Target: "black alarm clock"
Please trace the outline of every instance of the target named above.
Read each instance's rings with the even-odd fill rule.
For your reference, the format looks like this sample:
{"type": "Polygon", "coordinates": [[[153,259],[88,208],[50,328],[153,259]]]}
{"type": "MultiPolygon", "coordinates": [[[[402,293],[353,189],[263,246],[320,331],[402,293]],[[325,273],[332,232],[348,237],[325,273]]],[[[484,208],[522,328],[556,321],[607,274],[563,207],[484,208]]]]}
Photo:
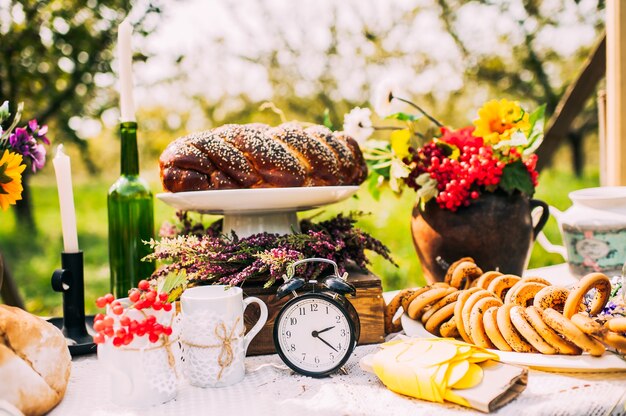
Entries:
{"type": "Polygon", "coordinates": [[[293,370],[304,375],[314,377],[325,377],[338,370],[344,365],[352,353],[358,341],[360,332],[360,321],[355,309],[345,296],[349,294],[354,296],[356,292],[355,286],[347,282],[347,272],[340,276],[336,262],[321,258],[312,258],[294,262],[288,266],[283,285],[278,288],[277,295],[278,299],[290,294],[294,296],[281,309],[275,321],[273,335],[276,350],[283,361],[293,370]],[[324,278],[319,281],[294,277],[296,266],[307,262],[325,262],[333,265],[335,274],[324,278]],[[307,285],[311,288],[309,292],[302,294],[296,293],[307,285]]]}

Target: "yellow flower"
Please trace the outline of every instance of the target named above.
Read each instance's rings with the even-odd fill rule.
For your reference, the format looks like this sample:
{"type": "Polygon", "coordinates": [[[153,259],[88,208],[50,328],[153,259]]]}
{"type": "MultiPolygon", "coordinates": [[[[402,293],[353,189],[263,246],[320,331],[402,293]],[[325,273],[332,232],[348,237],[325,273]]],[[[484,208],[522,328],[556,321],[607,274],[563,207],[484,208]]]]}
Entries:
{"type": "Polygon", "coordinates": [[[477,137],[482,137],[485,143],[494,145],[502,141],[506,141],[511,140],[513,134],[520,130],[525,136],[530,128],[529,115],[520,106],[518,102],[501,99],[488,101],[478,112],[478,119],[474,120],[475,129],[473,135],[477,137]]]}
{"type": "Polygon", "coordinates": [[[21,163],[23,162],[22,155],[5,150],[0,160],[0,207],[6,211],[10,205],[14,205],[16,201],[22,199],[21,195],[23,190],[22,183],[22,173],[27,165],[21,163]]]}

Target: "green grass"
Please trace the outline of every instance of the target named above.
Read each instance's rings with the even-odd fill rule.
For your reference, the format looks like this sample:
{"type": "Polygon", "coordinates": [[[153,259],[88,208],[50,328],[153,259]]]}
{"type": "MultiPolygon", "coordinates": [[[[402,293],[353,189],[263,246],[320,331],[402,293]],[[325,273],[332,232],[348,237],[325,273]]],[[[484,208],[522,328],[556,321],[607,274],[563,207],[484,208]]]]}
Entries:
{"type": "MultiPolygon", "coordinates": [[[[32,187],[38,231],[36,235],[24,235],[23,231],[15,222],[12,213],[0,213],[0,247],[20,289],[29,311],[40,314],[59,314],[61,307],[61,295],[52,291],[50,281],[52,271],[60,266],[60,253],[62,249],[61,229],[56,186],[36,177],[32,187]]],[[[357,197],[326,209],[325,215],[353,210],[372,213],[360,220],[359,225],[389,246],[399,267],[395,267],[375,255],[371,257],[373,271],[383,278],[384,289],[390,290],[423,283],[422,273],[414,250],[410,232],[410,218],[414,197],[413,192],[406,192],[400,199],[390,193],[384,193],[380,201],[374,201],[364,190],[357,197]]],[[[74,188],[80,246],[85,254],[85,277],[87,310],[92,313],[95,309],[92,301],[98,296],[109,291],[106,196],[111,181],[82,179],[74,188]]],[[[570,204],[567,194],[572,190],[598,185],[598,173],[592,172],[577,180],[566,172],[550,170],[541,175],[537,197],[560,209],[566,209],[570,204]]],[[[537,245],[533,251],[529,267],[537,267],[563,262],[560,256],[547,253],[537,245]]],[[[155,201],[155,219],[157,228],[164,221],[172,218],[175,211],[159,201],[155,201]]],[[[559,232],[555,221],[551,219],[546,228],[546,234],[553,242],[560,242],[559,232]]],[[[158,184],[153,182],[153,189],[159,189],[158,184]]],[[[306,212],[303,216],[310,216],[313,212],[306,212]]]]}

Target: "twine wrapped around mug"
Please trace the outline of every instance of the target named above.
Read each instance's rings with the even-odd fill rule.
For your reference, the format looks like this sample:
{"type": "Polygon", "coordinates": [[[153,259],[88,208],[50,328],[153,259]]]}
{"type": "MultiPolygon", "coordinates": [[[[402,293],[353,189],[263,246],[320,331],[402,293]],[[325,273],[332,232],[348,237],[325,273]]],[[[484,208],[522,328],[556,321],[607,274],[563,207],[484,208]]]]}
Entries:
{"type": "Polygon", "coordinates": [[[206,345],[192,343],[181,339],[181,343],[191,347],[204,349],[221,348],[218,358],[218,364],[220,368],[217,377],[218,382],[221,378],[224,370],[232,364],[234,357],[232,346],[232,342],[237,340],[245,335],[245,329],[239,334],[235,334],[236,327],[242,318],[238,316],[229,332],[222,320],[215,327],[215,336],[222,342],[218,344],[206,345]]]}
{"type": "MultiPolygon", "coordinates": [[[[171,346],[180,340],[176,336],[173,340],[167,335],[163,335],[163,342],[162,344],[150,347],[135,348],[131,347],[121,347],[122,350],[127,351],[139,351],[137,352],[153,351],[161,348],[165,348],[167,354],[169,367],[174,370],[175,377],[178,379],[179,375],[176,366],[176,360],[172,351],[171,346]]],[[[174,327],[175,316],[173,313],[170,323],[170,327],[174,327]]],[[[148,316],[144,313],[146,312],[141,311],[144,316],[148,316]]]]}

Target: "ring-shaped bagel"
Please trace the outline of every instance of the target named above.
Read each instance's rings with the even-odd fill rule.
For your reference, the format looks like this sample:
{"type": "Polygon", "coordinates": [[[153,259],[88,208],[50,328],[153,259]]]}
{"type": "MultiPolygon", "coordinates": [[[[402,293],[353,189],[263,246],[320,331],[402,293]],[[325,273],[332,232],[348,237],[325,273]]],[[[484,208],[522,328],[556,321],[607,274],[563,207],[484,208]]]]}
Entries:
{"type": "Polygon", "coordinates": [[[413,299],[409,305],[407,313],[411,319],[418,320],[422,315],[425,311],[426,306],[430,305],[436,302],[448,294],[449,288],[441,287],[435,287],[431,289],[422,293],[413,299]]]}
{"type": "Polygon", "coordinates": [[[551,355],[556,354],[556,349],[546,342],[530,323],[524,307],[517,305],[515,305],[510,309],[511,321],[522,337],[534,347],[542,354],[551,355]]]}
{"type": "Polygon", "coordinates": [[[498,349],[502,351],[513,351],[513,350],[504,338],[501,333],[497,323],[497,312],[500,306],[493,306],[486,310],[483,316],[483,323],[485,331],[490,340],[496,347],[498,349]]]}
{"type": "Polygon", "coordinates": [[[449,282],[450,286],[454,287],[458,289],[464,289],[469,288],[472,282],[483,274],[482,270],[475,264],[472,262],[467,261],[459,263],[453,271],[449,282]]]}
{"type": "Polygon", "coordinates": [[[564,307],[563,314],[568,319],[578,312],[580,307],[583,302],[584,296],[591,290],[595,288],[596,293],[589,306],[589,315],[594,316],[603,310],[609,299],[611,292],[611,283],[609,278],[605,275],[601,273],[590,273],[582,278],[571,291],[564,307]]]}
{"type": "Polygon", "coordinates": [[[555,349],[557,353],[565,355],[578,355],[582,353],[582,350],[572,343],[564,339],[545,323],[541,309],[535,306],[528,306],[525,311],[527,320],[543,339],[555,349]]]}
{"type": "Polygon", "coordinates": [[[441,308],[435,313],[429,319],[424,326],[427,331],[435,335],[440,335],[439,327],[445,322],[451,318],[454,314],[454,310],[455,304],[451,303],[441,308]]]}
{"type": "Polygon", "coordinates": [[[453,315],[449,320],[441,324],[439,328],[440,335],[445,338],[455,338],[459,336],[459,334],[458,329],[453,315]]]}
{"type": "Polygon", "coordinates": [[[570,292],[567,288],[558,286],[547,286],[536,292],[538,293],[534,296],[533,305],[543,310],[549,308],[562,312],[570,292]]]}
{"type": "Polygon", "coordinates": [[[457,299],[460,293],[460,291],[455,288],[451,287],[448,290],[448,294],[441,299],[435,303],[426,311],[424,313],[421,318],[422,323],[425,324],[429,320],[432,315],[440,309],[452,303],[456,302],[457,299]]]}
{"type": "Polygon", "coordinates": [[[463,307],[470,296],[475,293],[482,289],[475,287],[463,291],[459,296],[455,305],[455,310],[454,317],[457,327],[458,332],[461,337],[465,342],[472,343],[472,341],[466,331],[463,323],[462,312],[463,307]]]}
{"type": "Polygon", "coordinates": [[[469,338],[473,342],[470,330],[470,318],[471,312],[475,304],[481,299],[489,297],[493,297],[492,293],[484,289],[480,289],[469,297],[465,303],[462,308],[462,318],[464,329],[469,338]]]}
{"type": "Polygon", "coordinates": [[[497,271],[488,271],[484,273],[476,280],[476,287],[478,287],[484,289],[488,289],[489,284],[497,277],[502,275],[503,274],[497,271]]]}
{"type": "Polygon", "coordinates": [[[533,301],[535,295],[542,289],[547,286],[543,285],[545,284],[534,282],[527,282],[521,281],[513,287],[508,292],[505,297],[505,303],[509,303],[521,306],[525,308],[527,306],[533,301]]]}
{"type": "Polygon", "coordinates": [[[464,257],[454,262],[449,266],[445,276],[444,281],[446,283],[450,283],[454,271],[458,265],[464,262],[468,262],[475,263],[475,261],[470,257],[464,257]]]}
{"type": "Polygon", "coordinates": [[[504,301],[506,293],[520,281],[520,277],[513,275],[502,275],[493,279],[490,283],[486,289],[493,293],[497,297],[504,301]]]}
{"type": "Polygon", "coordinates": [[[502,306],[502,301],[499,299],[492,296],[479,299],[474,305],[471,310],[469,322],[468,334],[475,344],[481,347],[494,349],[496,347],[490,340],[484,326],[483,319],[484,314],[488,308],[502,306]]]}
{"type": "Polygon", "coordinates": [[[516,305],[509,304],[505,304],[498,309],[496,318],[499,330],[506,341],[515,352],[536,352],[537,350],[533,346],[523,339],[511,321],[510,309],[516,305]]]}
{"type": "Polygon", "coordinates": [[[576,345],[586,352],[593,356],[599,356],[603,354],[605,350],[604,346],[598,341],[582,332],[574,323],[555,310],[549,308],[543,311],[544,322],[563,337],[576,345]]]}

